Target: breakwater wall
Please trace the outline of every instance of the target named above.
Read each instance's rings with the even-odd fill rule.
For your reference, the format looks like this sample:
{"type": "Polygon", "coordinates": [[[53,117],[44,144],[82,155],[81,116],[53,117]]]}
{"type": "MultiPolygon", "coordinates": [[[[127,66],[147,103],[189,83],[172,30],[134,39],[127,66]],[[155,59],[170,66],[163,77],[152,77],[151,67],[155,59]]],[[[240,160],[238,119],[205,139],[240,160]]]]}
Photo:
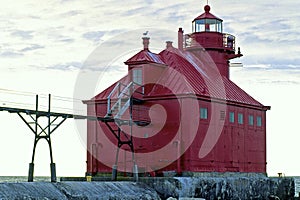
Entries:
{"type": "Polygon", "coordinates": [[[162,199],[166,199],[170,197],[178,199],[182,197],[195,198],[202,198],[208,200],[222,199],[223,200],[246,200],[253,199],[258,200],[277,199],[286,200],[295,199],[295,182],[293,178],[278,178],[256,177],[182,177],[170,179],[158,179],[147,182],[147,185],[155,189],[162,199]]]}
{"type": "Polygon", "coordinates": [[[64,181],[56,183],[45,182],[21,183],[0,183],[0,199],[6,200],[21,199],[27,200],[52,199],[92,200],[109,200],[107,199],[116,200],[126,199],[135,200],[153,200],[176,199],[183,199],[187,198],[196,199],[204,199],[208,200],[221,199],[239,200],[244,199],[260,199],[264,200],[269,199],[277,199],[286,200],[295,199],[295,182],[294,178],[242,177],[229,177],[181,177],[159,178],[140,178],[138,183],[123,181],[116,182],[98,181],[96,177],[93,182],[75,181],[64,181]]]}
{"type": "Polygon", "coordinates": [[[125,199],[134,200],[159,200],[160,198],[158,194],[151,188],[142,183],[124,182],[60,182],[56,183],[38,182],[28,183],[0,183],[0,199],[3,200],[121,200],[125,199]]]}

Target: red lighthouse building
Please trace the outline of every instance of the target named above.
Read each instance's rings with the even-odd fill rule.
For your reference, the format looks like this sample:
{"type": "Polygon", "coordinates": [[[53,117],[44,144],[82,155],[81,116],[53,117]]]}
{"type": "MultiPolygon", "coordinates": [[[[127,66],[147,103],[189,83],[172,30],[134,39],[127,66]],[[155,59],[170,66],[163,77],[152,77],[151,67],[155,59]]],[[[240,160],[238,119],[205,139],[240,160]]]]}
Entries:
{"type": "Polygon", "coordinates": [[[115,178],[117,170],[152,175],[162,175],[167,172],[173,172],[177,174],[201,172],[241,172],[266,173],[266,112],[271,107],[262,105],[230,80],[229,75],[230,60],[242,56],[240,49],[236,50],[234,36],[223,32],[223,20],[210,13],[210,8],[207,4],[204,8],[205,12],[192,21],[193,29],[191,34],[184,35],[181,27],[178,32],[178,48],[173,47],[172,42],[167,42],[166,48],[157,54],[149,50],[150,37],[143,37],[143,49],[124,63],[128,66],[128,74],[93,98],[85,102],[88,108],[88,115],[97,115],[101,121],[88,121],[87,146],[87,173],[95,175],[103,173],[109,173],[113,170],[113,177],[115,178]]]}

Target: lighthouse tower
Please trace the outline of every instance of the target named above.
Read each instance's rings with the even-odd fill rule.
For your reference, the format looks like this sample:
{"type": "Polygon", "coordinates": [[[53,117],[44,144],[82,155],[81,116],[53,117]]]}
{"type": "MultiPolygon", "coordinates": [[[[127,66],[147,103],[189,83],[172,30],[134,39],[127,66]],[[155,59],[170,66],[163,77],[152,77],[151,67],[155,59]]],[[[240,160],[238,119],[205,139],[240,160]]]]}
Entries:
{"type": "MultiPolygon", "coordinates": [[[[229,60],[243,56],[238,48],[237,52],[236,54],[235,40],[235,36],[223,32],[223,20],[217,17],[210,13],[210,6],[206,5],[204,8],[204,13],[197,17],[193,20],[192,25],[193,29],[191,34],[186,35],[184,42],[185,50],[196,53],[196,55],[201,51],[205,51],[209,54],[219,70],[220,74],[225,77],[229,78],[229,60]]],[[[179,35],[183,34],[181,27],[179,30],[179,35]]]]}

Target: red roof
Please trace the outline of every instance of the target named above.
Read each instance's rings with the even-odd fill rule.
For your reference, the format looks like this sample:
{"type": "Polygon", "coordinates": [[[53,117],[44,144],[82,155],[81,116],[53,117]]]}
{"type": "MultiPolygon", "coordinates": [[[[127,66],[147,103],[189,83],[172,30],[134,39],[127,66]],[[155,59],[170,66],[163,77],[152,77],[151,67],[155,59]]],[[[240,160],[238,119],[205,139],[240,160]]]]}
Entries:
{"type": "MultiPolygon", "coordinates": [[[[204,97],[224,100],[232,102],[247,104],[261,107],[263,105],[253,98],[229,79],[223,76],[220,76],[219,72],[217,71],[217,67],[210,66],[209,60],[205,61],[198,59],[189,52],[182,52],[175,48],[165,50],[160,53],[166,64],[171,68],[176,70],[166,70],[162,77],[164,77],[163,84],[167,84],[167,85],[173,93],[178,94],[184,94],[193,93],[198,96],[202,96],[204,97]],[[184,76],[185,80],[182,79],[184,76]]],[[[154,88],[149,95],[160,95],[164,93],[159,89],[154,88]]]]}
{"type": "Polygon", "coordinates": [[[160,55],[151,52],[147,49],[144,49],[126,61],[125,64],[130,65],[139,64],[150,63],[154,63],[161,64],[165,65],[165,64],[160,56],[160,55]]]}
{"type": "Polygon", "coordinates": [[[194,19],[195,22],[195,20],[206,19],[216,19],[222,21],[223,21],[223,20],[215,16],[209,12],[210,10],[210,6],[207,5],[204,7],[205,13],[201,14],[201,15],[194,19]]]}
{"type": "MultiPolygon", "coordinates": [[[[130,62],[142,55],[155,55],[155,58],[160,58],[159,63],[162,64],[168,65],[158,81],[156,86],[154,86],[151,92],[144,96],[144,99],[158,97],[167,97],[170,95],[185,95],[193,94],[201,98],[221,100],[236,104],[245,104],[251,106],[263,108],[263,105],[253,98],[229,79],[219,74],[216,66],[215,69],[211,67],[208,60],[199,60],[189,52],[181,51],[173,47],[165,50],[158,54],[154,54],[149,51],[144,50],[140,52],[127,61],[126,63],[130,62]],[[162,88],[161,85],[167,86],[162,88]]],[[[116,83],[111,86],[93,98],[92,100],[105,100],[109,94],[116,85],[116,83]]],[[[119,82],[126,84],[130,83],[129,76],[124,76],[119,82]]],[[[153,57],[145,57],[143,57],[149,59],[153,57]]],[[[154,63],[154,58],[150,60],[154,63]]]]}

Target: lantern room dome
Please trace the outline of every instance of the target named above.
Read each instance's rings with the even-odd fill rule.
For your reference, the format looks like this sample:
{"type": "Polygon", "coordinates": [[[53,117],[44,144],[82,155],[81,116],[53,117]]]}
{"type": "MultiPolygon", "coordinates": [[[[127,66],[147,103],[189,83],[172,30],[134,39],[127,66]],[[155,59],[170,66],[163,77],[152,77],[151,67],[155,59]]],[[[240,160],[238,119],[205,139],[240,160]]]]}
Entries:
{"type": "Polygon", "coordinates": [[[211,9],[209,5],[205,5],[207,6],[204,6],[204,10],[205,12],[199,16],[194,19],[193,21],[203,19],[216,19],[222,21],[223,21],[223,20],[210,13],[210,11],[211,9]]]}
{"type": "Polygon", "coordinates": [[[205,5],[207,6],[204,6],[204,13],[197,17],[193,20],[193,32],[218,32],[222,33],[223,29],[222,24],[223,20],[210,13],[210,9],[211,9],[209,5],[205,5]]]}

